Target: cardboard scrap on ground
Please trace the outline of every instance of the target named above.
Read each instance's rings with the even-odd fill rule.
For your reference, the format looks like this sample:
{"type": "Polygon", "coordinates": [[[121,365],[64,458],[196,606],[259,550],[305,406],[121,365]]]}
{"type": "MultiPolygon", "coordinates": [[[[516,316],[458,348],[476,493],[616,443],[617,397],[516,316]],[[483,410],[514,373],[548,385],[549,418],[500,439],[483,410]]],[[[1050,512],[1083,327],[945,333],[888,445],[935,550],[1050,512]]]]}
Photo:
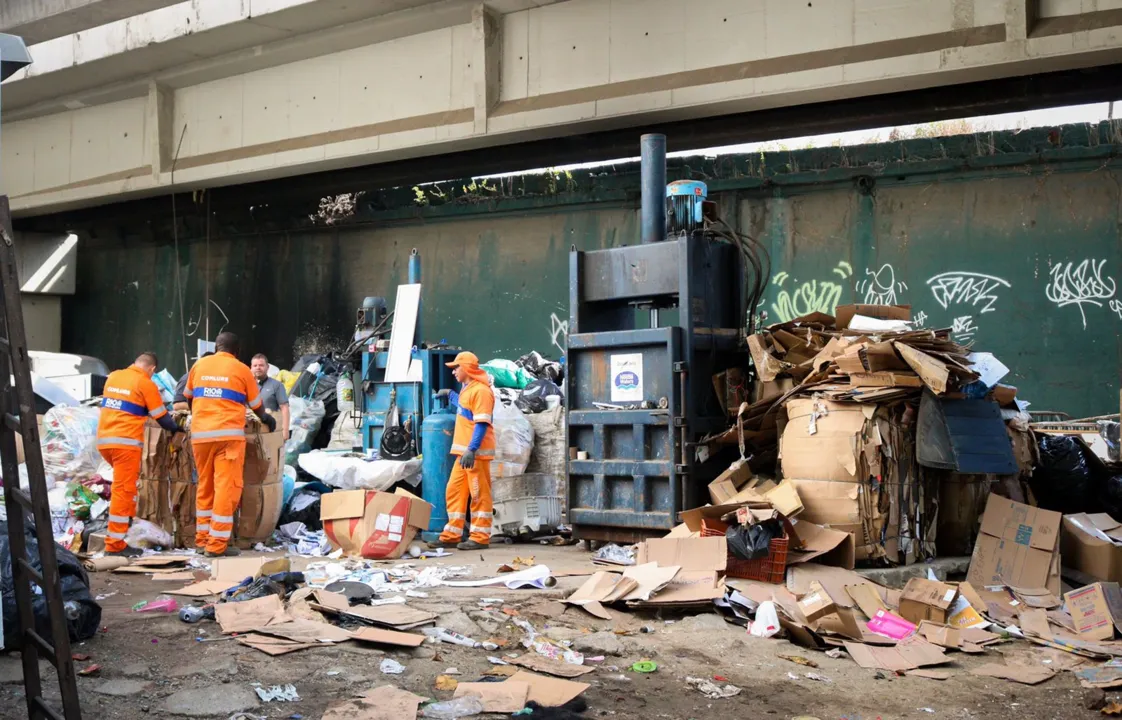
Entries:
{"type": "Polygon", "coordinates": [[[1020,588],[1045,588],[1058,597],[1060,590],[1060,575],[1059,538],[1062,521],[1062,514],[1022,504],[991,493],[988,500],[971,560],[967,580],[976,589],[1000,585],[1008,585],[1020,588]]]}
{"type": "Polygon", "coordinates": [[[582,676],[594,671],[594,667],[581,666],[535,654],[528,653],[515,658],[505,658],[508,663],[532,670],[564,678],[573,678],[582,676]]]}
{"type": "Polygon", "coordinates": [[[951,676],[950,672],[938,670],[920,669],[906,670],[906,675],[941,681],[948,680],[951,676]]]}
{"type": "Polygon", "coordinates": [[[855,603],[847,588],[858,585],[866,585],[879,595],[882,589],[876,584],[851,570],[813,563],[792,566],[788,571],[786,581],[788,590],[800,597],[811,591],[811,583],[817,581],[825,590],[839,607],[853,607],[855,603]]]}
{"type": "Polygon", "coordinates": [[[425,641],[425,636],[411,633],[405,633],[381,628],[365,627],[352,632],[352,638],[359,641],[377,644],[407,647],[418,647],[425,641]]]}
{"type": "Polygon", "coordinates": [[[205,597],[219,595],[238,583],[232,583],[214,580],[208,580],[206,581],[196,582],[182,588],[163,591],[168,594],[185,596],[190,597],[205,597]]]}
{"type": "Polygon", "coordinates": [[[250,633],[236,638],[239,643],[265,653],[271,656],[277,656],[322,645],[320,643],[313,643],[297,642],[283,638],[255,633],[250,633]]]}
{"type": "Polygon", "coordinates": [[[477,695],[481,698],[484,713],[493,713],[510,714],[522,710],[528,701],[530,689],[529,683],[511,680],[501,682],[491,682],[459,683],[454,694],[454,699],[471,694],[477,695]]]}
{"type": "Polygon", "coordinates": [[[1114,624],[1107,603],[1106,595],[1102,585],[1095,583],[1064,594],[1065,605],[1072,617],[1075,628],[1080,637],[1092,640],[1111,640],[1114,636],[1114,624]]]}
{"type": "Polygon", "coordinates": [[[163,573],[154,575],[152,579],[159,581],[176,581],[180,582],[185,581],[194,581],[195,579],[194,571],[181,571],[183,572],[163,573]]]}
{"type": "Polygon", "coordinates": [[[523,671],[520,671],[503,682],[526,683],[529,687],[527,702],[533,701],[545,707],[554,707],[561,706],[580,695],[591,686],[587,684],[543,676],[523,671]]]}
{"type": "Polygon", "coordinates": [[[906,671],[949,662],[942,649],[914,635],[900,641],[893,647],[877,647],[850,641],[843,643],[846,649],[854,660],[862,667],[868,669],[880,669],[894,671],[906,671]]]}
{"type": "Polygon", "coordinates": [[[132,564],[113,568],[112,572],[116,573],[139,574],[162,574],[179,573],[182,569],[175,567],[153,566],[137,565],[132,564]]]}
{"type": "Polygon", "coordinates": [[[564,602],[581,608],[593,615],[602,619],[610,620],[613,618],[603,606],[610,598],[623,596],[638,588],[638,582],[631,578],[627,578],[615,573],[601,571],[593,574],[571,595],[564,602]]]}
{"type": "Polygon", "coordinates": [[[1051,669],[1043,667],[1032,667],[1003,665],[995,663],[989,663],[971,670],[971,674],[1008,680],[1029,685],[1036,685],[1052,678],[1055,674],[1051,669]]]}
{"type": "MultiPolygon", "coordinates": [[[[435,614],[402,604],[374,606],[349,606],[345,609],[316,602],[309,602],[309,606],[320,611],[360,619],[373,624],[397,630],[406,630],[433,623],[437,617],[435,614]]],[[[321,597],[318,590],[315,597],[321,597]]]]}
{"type": "Polygon", "coordinates": [[[358,698],[330,706],[322,716],[322,720],[415,720],[418,716],[418,705],[427,699],[395,687],[387,685],[366,692],[358,698]]]}
{"type": "Polygon", "coordinates": [[[151,555],[134,558],[131,564],[135,566],[162,567],[179,566],[184,566],[193,558],[183,555],[151,555]]]}
{"type": "Polygon", "coordinates": [[[224,633],[238,633],[247,632],[265,627],[279,613],[283,613],[283,604],[279,596],[272,594],[263,597],[245,601],[222,603],[215,606],[215,618],[224,633]]]}
{"type": "Polygon", "coordinates": [[[253,578],[287,571],[291,568],[289,558],[275,558],[264,556],[258,557],[225,557],[213,559],[211,566],[211,580],[228,582],[232,585],[237,585],[247,578],[253,578]]]}
{"type": "Polygon", "coordinates": [[[82,561],[83,566],[87,571],[94,572],[109,572],[129,565],[131,561],[127,558],[121,557],[102,556],[97,558],[84,558],[82,561]]]}
{"type": "Polygon", "coordinates": [[[302,643],[333,643],[344,642],[353,638],[353,634],[342,628],[329,624],[300,619],[285,619],[281,622],[277,622],[253,629],[259,633],[280,637],[302,643]]]}
{"type": "Polygon", "coordinates": [[[690,571],[680,570],[673,579],[647,601],[630,601],[629,605],[635,607],[658,608],[672,607],[681,608],[696,606],[708,607],[715,600],[724,596],[725,587],[716,571],[690,571]]]}
{"type": "Polygon", "coordinates": [[[1109,689],[1122,687],[1122,668],[1118,667],[1098,666],[1074,671],[1082,686],[1086,688],[1094,688],[1109,689]]]}

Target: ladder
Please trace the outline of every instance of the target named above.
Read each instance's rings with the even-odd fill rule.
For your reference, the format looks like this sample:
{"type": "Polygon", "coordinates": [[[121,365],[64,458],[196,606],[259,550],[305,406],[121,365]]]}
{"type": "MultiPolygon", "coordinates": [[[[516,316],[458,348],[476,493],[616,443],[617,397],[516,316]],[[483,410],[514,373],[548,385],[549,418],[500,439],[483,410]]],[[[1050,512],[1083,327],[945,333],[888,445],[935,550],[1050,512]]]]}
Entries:
{"type": "Polygon", "coordinates": [[[36,417],[15,253],[8,196],[0,195],[0,467],[3,471],[3,486],[17,606],[25,693],[29,717],[33,720],[80,720],[81,713],[61,589],[36,417]],[[51,662],[57,671],[62,701],[62,714],[44,700],[38,660],[40,655],[51,662]],[[36,630],[32,604],[34,585],[46,597],[50,623],[50,642],[36,630]],[[18,432],[23,438],[30,493],[20,489],[15,436],[18,432]],[[41,570],[35,569],[27,553],[25,530],[28,516],[32,521],[39,552],[41,570]],[[14,386],[7,380],[14,376],[14,386]]]}

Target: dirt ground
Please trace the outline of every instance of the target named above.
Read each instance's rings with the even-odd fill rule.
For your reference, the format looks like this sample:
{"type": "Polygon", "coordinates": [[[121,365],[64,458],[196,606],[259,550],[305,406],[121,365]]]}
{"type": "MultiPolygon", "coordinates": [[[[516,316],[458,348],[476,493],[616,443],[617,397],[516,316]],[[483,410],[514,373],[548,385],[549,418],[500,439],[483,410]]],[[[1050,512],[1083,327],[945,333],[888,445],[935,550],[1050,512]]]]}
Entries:
{"type": "MultiPolygon", "coordinates": [[[[269,702],[247,710],[257,717],[318,720],[328,706],[376,686],[391,684],[433,699],[450,699],[452,692],[434,689],[435,678],[449,668],[459,669],[458,681],[475,681],[491,666],[486,656],[523,651],[518,643],[523,634],[504,613],[480,611],[479,597],[501,598],[540,631],[572,642],[588,656],[606,654],[596,671],[580,679],[592,686],[584,693],[590,718],[818,718],[822,720],[912,718],[1016,719],[1097,717],[1100,713],[1083,709],[1083,693],[1072,673],[1063,673],[1036,687],[970,675],[968,670],[986,662],[1041,662],[1045,652],[1023,641],[996,646],[982,656],[952,655],[953,662],[941,667],[954,675],[946,682],[908,676],[876,679],[876,671],[862,669],[849,658],[833,659],[782,640],[753,638],[713,613],[668,616],[619,612],[612,623],[555,603],[582,583],[583,577],[560,577],[557,586],[546,590],[466,589],[434,588],[426,599],[410,599],[409,604],[440,614],[440,623],[479,638],[498,637],[510,641],[503,650],[491,652],[444,644],[388,652],[347,642],[273,658],[228,639],[200,642],[221,637],[215,623],[185,624],[175,616],[132,613],[134,603],[155,598],[170,584],[137,575],[91,574],[94,595],[104,595],[101,633],[72,649],[92,659],[75,663],[79,669],[95,662],[102,668],[96,676],[78,678],[84,717],[105,720],[175,717],[164,705],[169,697],[185,689],[200,689],[204,696],[224,696],[261,685],[295,684],[301,699],[292,703],[269,702]],[[711,700],[686,686],[686,677],[723,677],[743,691],[731,699],[711,700]],[[383,675],[378,668],[385,656],[395,659],[406,667],[404,675],[383,675]],[[641,675],[628,668],[642,658],[657,662],[657,672],[641,675]],[[819,663],[816,670],[782,659],[778,655],[801,655],[819,663]],[[831,682],[806,679],[807,671],[825,675],[831,682]]],[[[472,566],[476,577],[491,576],[501,563],[530,554],[557,573],[593,568],[581,547],[497,546],[482,553],[457,553],[441,563],[472,566]]],[[[0,658],[0,718],[26,717],[17,656],[0,658]]],[[[227,720],[229,713],[198,716],[227,720]]],[[[56,684],[47,695],[58,697],[56,684]]]]}

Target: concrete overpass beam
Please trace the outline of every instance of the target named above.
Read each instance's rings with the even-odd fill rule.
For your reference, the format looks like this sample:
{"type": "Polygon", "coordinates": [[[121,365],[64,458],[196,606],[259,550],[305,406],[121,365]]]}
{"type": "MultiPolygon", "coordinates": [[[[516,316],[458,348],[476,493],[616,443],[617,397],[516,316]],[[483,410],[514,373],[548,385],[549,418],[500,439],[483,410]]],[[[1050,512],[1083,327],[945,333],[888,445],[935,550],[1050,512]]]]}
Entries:
{"type": "Polygon", "coordinates": [[[1024,41],[1030,37],[1039,16],[1039,5],[1041,0],[1006,0],[1006,16],[1005,20],[1006,32],[1006,41],[1024,41]]]}
{"type": "Polygon", "coordinates": [[[502,17],[481,2],[472,9],[472,30],[473,46],[472,63],[474,90],[474,130],[476,134],[486,134],[488,127],[488,118],[500,100],[501,90],[501,65],[503,50],[502,17]]]}
{"type": "Polygon", "coordinates": [[[28,45],[38,43],[76,33],[136,15],[176,4],[183,0],[4,0],[0,5],[0,31],[21,36],[28,45]]]}

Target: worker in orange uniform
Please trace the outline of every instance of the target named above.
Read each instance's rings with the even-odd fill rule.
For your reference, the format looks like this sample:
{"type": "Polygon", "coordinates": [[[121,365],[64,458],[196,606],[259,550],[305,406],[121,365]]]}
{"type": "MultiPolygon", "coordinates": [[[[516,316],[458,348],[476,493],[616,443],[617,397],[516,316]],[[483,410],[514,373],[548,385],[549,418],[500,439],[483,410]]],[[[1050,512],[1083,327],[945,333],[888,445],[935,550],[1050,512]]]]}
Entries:
{"type": "Polygon", "coordinates": [[[432,548],[453,547],[463,550],[486,549],[489,545],[493,515],[490,466],[494,457],[496,444],[492,421],[495,404],[495,397],[489,375],[480,366],[477,356],[469,352],[460,352],[448,366],[453,368],[455,379],[464,385],[459,397],[451,454],[459,457],[452,470],[446,489],[446,501],[448,521],[438,540],[428,544],[432,548]],[[461,543],[465,516],[469,509],[470,496],[470,539],[461,543]]]}
{"type": "Polygon", "coordinates": [[[253,410],[272,433],[276,427],[276,420],[266,413],[258,393],[258,385],[249,368],[237,359],[239,340],[233,332],[222,332],[216,339],[216,354],[199,359],[190,371],[183,395],[192,408],[191,438],[198,478],[196,498],[196,547],[208,557],[231,556],[239,554],[238,548],[228,546],[232,535],[234,514],[241,501],[246,442],[244,427],[246,406],[253,410]]]}
{"type": "Polygon", "coordinates": [[[173,433],[182,432],[171,419],[155,383],[151,379],[159,362],[153,352],[144,352],[139,355],[130,367],[112,372],[107,378],[104,387],[98,426],[97,447],[102,456],[114,469],[105,546],[107,555],[130,557],[140,556],[142,550],[127,547],[124,539],[137,508],[137,484],[140,471],[144,444],[144,429],[148,418],[153,418],[165,429],[173,433]]]}

